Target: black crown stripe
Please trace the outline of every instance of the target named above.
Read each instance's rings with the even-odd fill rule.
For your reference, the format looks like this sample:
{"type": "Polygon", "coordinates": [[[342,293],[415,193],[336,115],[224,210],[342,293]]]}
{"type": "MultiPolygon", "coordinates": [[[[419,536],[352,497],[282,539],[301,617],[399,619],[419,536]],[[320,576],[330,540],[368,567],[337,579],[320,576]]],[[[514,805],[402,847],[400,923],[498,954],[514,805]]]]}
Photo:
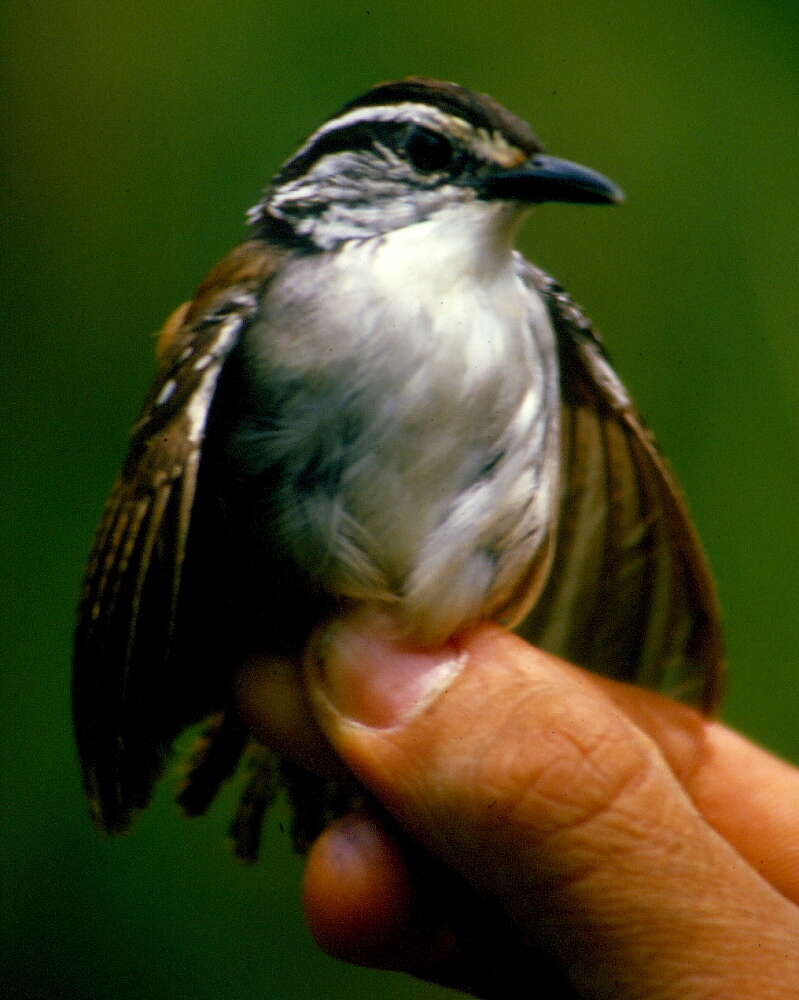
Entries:
{"type": "MultiPolygon", "coordinates": [[[[333,116],[333,120],[359,108],[377,107],[411,102],[436,108],[446,114],[458,117],[475,127],[502,134],[509,143],[529,155],[542,151],[543,147],[527,124],[485,94],[476,94],[455,84],[421,78],[409,78],[405,80],[379,85],[345,105],[333,116]]],[[[408,128],[408,122],[363,121],[355,124],[334,129],[324,133],[306,149],[284,164],[275,179],[275,183],[279,184],[300,178],[316,161],[331,153],[369,149],[376,140],[389,145],[395,144],[398,133],[408,128]]]]}
{"type": "Polygon", "coordinates": [[[541,144],[527,123],[513,114],[487,95],[474,93],[456,84],[419,77],[410,77],[404,80],[380,84],[344,106],[339,114],[361,107],[376,106],[409,102],[429,105],[466,121],[475,127],[501,133],[509,142],[529,155],[542,150],[541,144]]]}

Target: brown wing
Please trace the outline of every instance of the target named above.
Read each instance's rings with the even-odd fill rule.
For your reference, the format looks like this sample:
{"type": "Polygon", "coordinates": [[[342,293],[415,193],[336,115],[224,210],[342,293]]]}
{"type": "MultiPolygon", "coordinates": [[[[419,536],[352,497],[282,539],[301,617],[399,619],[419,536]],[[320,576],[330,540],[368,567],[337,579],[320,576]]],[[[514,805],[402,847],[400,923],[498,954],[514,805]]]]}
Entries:
{"type": "Polygon", "coordinates": [[[525,263],[522,277],[546,299],[558,338],[561,364],[563,488],[556,552],[550,576],[539,602],[520,630],[533,642],[572,661],[599,672],[661,690],[710,710],[718,705],[723,689],[724,652],[717,596],[706,558],[675,478],[613,369],[591,324],[551,277],[525,263]]]}
{"type": "Polygon", "coordinates": [[[209,413],[223,365],[257,312],[260,294],[279,262],[275,251],[256,241],[239,246],[207,277],[193,302],[172,313],[159,340],[159,372],[133,433],[128,457],[108,502],[87,568],[76,633],[73,686],[74,719],[85,784],[97,824],[110,831],[125,828],[133,810],[146,804],[172,739],[182,728],[209,709],[202,696],[191,692],[204,686],[200,676],[193,685],[179,685],[175,679],[175,623],[199,469],[209,413]]]}

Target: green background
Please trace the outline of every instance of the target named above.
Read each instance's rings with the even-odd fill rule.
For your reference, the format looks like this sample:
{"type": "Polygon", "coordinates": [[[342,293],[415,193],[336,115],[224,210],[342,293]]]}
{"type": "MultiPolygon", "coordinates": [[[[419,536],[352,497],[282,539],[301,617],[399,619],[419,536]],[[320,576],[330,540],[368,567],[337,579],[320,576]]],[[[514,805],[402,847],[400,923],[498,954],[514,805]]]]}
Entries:
{"type": "Polygon", "coordinates": [[[560,278],[597,321],[625,378],[679,471],[717,573],[728,625],[732,672],[726,719],[782,753],[798,760],[795,608],[799,587],[799,446],[799,342],[797,336],[799,33],[789,3],[692,0],[658,6],[631,2],[372,4],[236,2],[6,3],[0,13],[4,155],[2,397],[3,490],[2,731],[4,983],[14,997],[95,1000],[450,996],[409,979],[344,966],[317,953],[304,931],[298,900],[300,869],[275,818],[262,865],[251,871],[237,866],[220,846],[231,803],[221,803],[206,821],[183,823],[164,790],[128,838],[98,838],[85,816],[70,730],[68,699],[70,632],[82,567],[100,507],[124,451],[127,431],[153,370],[150,333],[189,294],[207,267],[244,235],[243,214],[280,161],[339,104],[379,80],[417,73],[452,79],[494,95],[533,123],[551,151],[603,170],[627,189],[628,202],[616,210],[546,205],[529,221],[521,241],[525,252],[560,278]]]}

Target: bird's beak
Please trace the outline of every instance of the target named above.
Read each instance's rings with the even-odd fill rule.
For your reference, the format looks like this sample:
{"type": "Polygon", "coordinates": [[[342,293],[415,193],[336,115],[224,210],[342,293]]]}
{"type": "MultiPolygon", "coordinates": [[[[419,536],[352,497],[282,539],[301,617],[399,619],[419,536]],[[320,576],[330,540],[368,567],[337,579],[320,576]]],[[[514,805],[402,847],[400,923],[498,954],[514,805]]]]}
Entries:
{"type": "Polygon", "coordinates": [[[574,203],[608,204],[619,203],[625,199],[621,189],[602,174],[579,164],[544,154],[536,154],[519,168],[499,170],[484,181],[483,197],[491,199],[526,202],[532,204],[552,201],[574,203]]]}

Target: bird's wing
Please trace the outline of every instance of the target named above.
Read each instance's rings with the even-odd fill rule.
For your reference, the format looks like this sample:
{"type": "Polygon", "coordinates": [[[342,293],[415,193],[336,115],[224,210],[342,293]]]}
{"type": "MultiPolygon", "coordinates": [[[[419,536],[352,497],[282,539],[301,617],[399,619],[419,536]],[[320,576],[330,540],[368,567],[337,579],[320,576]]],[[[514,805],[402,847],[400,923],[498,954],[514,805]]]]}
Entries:
{"type": "Polygon", "coordinates": [[[209,274],[193,299],[170,316],[158,342],[159,372],[133,433],[128,456],[105,509],[87,570],[76,629],[73,687],[73,706],[77,739],[86,788],[97,824],[108,830],[124,829],[133,810],[146,804],[168,748],[178,731],[210,708],[188,688],[203,688],[202,676],[189,686],[177,683],[174,651],[175,625],[199,471],[209,415],[222,368],[247,327],[258,313],[260,294],[279,263],[278,253],[256,240],[238,247],[209,274]]]}
{"type": "Polygon", "coordinates": [[[562,500],[554,561],[543,594],[519,631],[538,645],[592,670],[661,690],[711,711],[717,706],[723,690],[724,652],[719,608],[714,583],[699,538],[674,475],[614,371],[590,322],[552,278],[526,262],[520,262],[522,278],[546,300],[556,332],[561,364],[562,415],[562,500]]]}

